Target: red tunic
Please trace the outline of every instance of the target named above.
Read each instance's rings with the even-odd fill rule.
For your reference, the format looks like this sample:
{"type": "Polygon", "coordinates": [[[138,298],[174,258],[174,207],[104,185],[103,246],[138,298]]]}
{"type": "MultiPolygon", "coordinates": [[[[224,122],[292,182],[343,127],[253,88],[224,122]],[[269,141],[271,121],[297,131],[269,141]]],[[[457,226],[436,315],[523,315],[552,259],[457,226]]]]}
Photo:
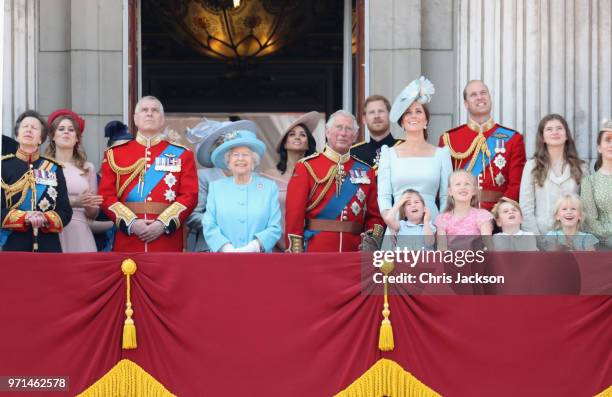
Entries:
{"type": "Polygon", "coordinates": [[[182,224],[195,207],[198,197],[198,183],[193,153],[188,149],[164,140],[159,135],[148,141],[139,133],[135,140],[108,149],[105,154],[101,170],[101,179],[98,193],[103,196],[102,208],[117,225],[120,230],[116,234],[113,250],[124,252],[173,251],[183,251],[183,235],[182,224]],[[180,165],[174,160],[172,171],[163,171],[163,177],[152,189],[148,195],[137,194],[138,200],[127,203],[126,197],[133,189],[137,189],[146,183],[145,172],[152,167],[156,167],[156,157],[164,158],[167,167],[167,160],[172,157],[162,154],[171,145],[182,151],[179,157],[180,165]],[[134,219],[156,219],[162,221],[167,231],[151,243],[145,243],[136,236],[128,234],[128,227],[134,219]]]}
{"type": "Polygon", "coordinates": [[[518,201],[520,185],[523,169],[526,160],[523,136],[515,131],[497,124],[492,119],[481,126],[471,120],[467,123],[451,130],[441,136],[438,145],[442,147],[449,143],[454,169],[465,168],[470,164],[473,157],[478,151],[476,147],[468,154],[471,145],[478,137],[481,127],[486,140],[491,136],[498,137],[496,144],[500,149],[498,153],[490,152],[490,156],[484,155],[489,162],[477,176],[481,193],[481,207],[490,211],[497,201],[489,199],[496,196],[503,196],[518,201]],[[503,143],[505,133],[500,128],[515,132],[513,136],[503,143]]]}
{"type": "MultiPolygon", "coordinates": [[[[326,182],[322,182],[315,189],[315,179],[324,180],[332,168],[339,164],[326,156],[326,154],[317,154],[308,157],[297,163],[292,177],[289,182],[286,203],[286,224],[287,244],[288,248],[292,237],[303,237],[305,232],[305,221],[316,218],[327,204],[337,193],[336,183],[333,182],[318,204],[311,209],[307,210],[315,201],[325,189],[326,182]]],[[[349,156],[345,163],[341,164],[344,169],[346,175],[343,183],[352,183],[350,171],[355,164],[368,178],[362,178],[357,190],[334,220],[342,222],[356,222],[363,226],[363,231],[374,230],[375,226],[384,224],[380,215],[377,200],[377,191],[376,178],[373,170],[370,166],[349,156]]],[[[306,240],[306,252],[335,252],[358,251],[361,240],[360,233],[321,231],[306,240]]]]}

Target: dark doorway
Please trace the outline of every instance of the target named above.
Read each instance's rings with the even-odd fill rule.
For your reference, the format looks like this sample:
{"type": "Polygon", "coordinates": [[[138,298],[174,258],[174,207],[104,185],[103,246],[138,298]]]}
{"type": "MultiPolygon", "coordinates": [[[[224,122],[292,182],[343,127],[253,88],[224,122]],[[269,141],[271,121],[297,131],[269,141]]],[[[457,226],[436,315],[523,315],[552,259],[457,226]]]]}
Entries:
{"type": "MultiPolygon", "coordinates": [[[[261,58],[220,60],[204,54],[173,23],[169,23],[169,15],[160,10],[159,0],[141,0],[142,95],[152,94],[162,99],[167,112],[180,113],[255,112],[301,112],[315,110],[329,114],[342,107],[343,21],[344,0],[301,0],[310,14],[293,21],[295,29],[299,31],[287,44],[275,53],[261,58]]],[[[241,0],[279,3],[284,0],[241,0]]],[[[167,1],[167,3],[182,3],[175,1],[167,1]]]]}

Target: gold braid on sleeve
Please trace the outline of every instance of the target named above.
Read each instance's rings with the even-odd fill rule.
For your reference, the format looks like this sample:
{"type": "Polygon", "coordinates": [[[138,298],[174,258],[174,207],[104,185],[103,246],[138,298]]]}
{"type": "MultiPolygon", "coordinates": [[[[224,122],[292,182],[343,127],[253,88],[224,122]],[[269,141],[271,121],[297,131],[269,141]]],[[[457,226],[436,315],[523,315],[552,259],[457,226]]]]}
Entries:
{"type": "Polygon", "coordinates": [[[114,154],[112,149],[113,148],[109,149],[107,154],[109,165],[113,171],[117,176],[116,181],[116,185],[117,197],[121,196],[129,184],[138,176],[142,177],[145,168],[146,160],[143,158],[138,159],[135,163],[127,167],[121,167],[117,165],[114,158],[114,154]],[[127,174],[131,174],[123,184],[124,185],[119,186],[120,180],[119,176],[127,174]]]}
{"type": "Polygon", "coordinates": [[[317,207],[331,187],[334,181],[335,181],[335,177],[338,171],[338,165],[331,167],[325,177],[321,179],[319,179],[310,165],[306,162],[303,162],[304,166],[312,177],[314,179],[315,183],[309,194],[308,201],[310,201],[314,195],[317,189],[321,184],[326,183],[322,190],[315,200],[307,207],[306,211],[308,212],[317,207]]]}
{"type": "Polygon", "coordinates": [[[186,206],[178,202],[175,202],[168,207],[159,215],[157,219],[163,223],[165,227],[169,227],[171,221],[175,221],[177,230],[181,224],[179,218],[180,214],[188,208],[186,206]]]}

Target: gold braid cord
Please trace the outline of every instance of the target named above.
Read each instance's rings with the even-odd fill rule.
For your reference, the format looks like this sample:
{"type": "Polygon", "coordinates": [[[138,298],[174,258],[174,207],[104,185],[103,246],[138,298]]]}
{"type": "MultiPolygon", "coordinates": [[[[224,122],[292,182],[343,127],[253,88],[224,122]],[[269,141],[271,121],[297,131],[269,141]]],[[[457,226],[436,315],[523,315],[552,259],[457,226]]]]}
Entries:
{"type": "Polygon", "coordinates": [[[472,156],[469,164],[466,170],[471,171],[475,163],[476,159],[481,152],[488,157],[492,156],[486,143],[486,139],[483,133],[479,133],[478,135],[472,142],[469,148],[464,152],[458,152],[453,149],[451,143],[449,134],[448,132],[443,135],[443,140],[444,144],[448,147],[452,158],[460,162],[469,157],[472,156]]]}
{"type": "Polygon", "coordinates": [[[120,202],[116,202],[107,208],[114,213],[116,218],[115,225],[120,228],[120,222],[123,220],[126,226],[129,226],[131,222],[138,218],[127,206],[120,202]]]}
{"type": "Polygon", "coordinates": [[[307,207],[306,212],[310,211],[318,206],[329,190],[331,186],[335,180],[336,175],[338,171],[338,165],[331,167],[325,177],[321,179],[318,178],[316,174],[312,168],[308,163],[304,162],[304,166],[312,177],[314,179],[315,183],[309,195],[308,201],[310,201],[314,195],[317,189],[321,184],[325,183],[323,189],[314,201],[307,207]]]}
{"type": "Polygon", "coordinates": [[[113,149],[109,149],[107,154],[109,165],[114,173],[117,175],[116,182],[117,197],[121,196],[129,184],[137,177],[142,175],[145,168],[146,160],[143,158],[138,159],[135,163],[130,166],[126,167],[119,167],[116,163],[114,157],[113,149]],[[119,186],[120,180],[119,176],[128,174],[131,174],[123,184],[124,185],[119,186]]]}
{"type": "Polygon", "coordinates": [[[6,184],[2,181],[0,181],[2,190],[4,190],[5,194],[5,204],[7,208],[11,209],[18,208],[25,200],[28,189],[35,189],[35,181],[32,170],[28,170],[18,181],[10,185],[6,184]],[[21,195],[19,199],[14,205],[13,202],[13,197],[20,193],[21,195]]]}

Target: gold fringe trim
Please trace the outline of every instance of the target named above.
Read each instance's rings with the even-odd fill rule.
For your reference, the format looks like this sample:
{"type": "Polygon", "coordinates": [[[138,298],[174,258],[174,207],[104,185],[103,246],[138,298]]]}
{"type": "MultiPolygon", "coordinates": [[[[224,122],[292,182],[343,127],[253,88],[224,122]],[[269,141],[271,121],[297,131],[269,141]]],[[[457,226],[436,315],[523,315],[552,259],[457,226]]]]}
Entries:
{"type": "Polygon", "coordinates": [[[605,390],[595,396],[596,397],[612,397],[612,385],[605,390]]]}
{"type": "Polygon", "coordinates": [[[133,260],[128,258],[123,261],[121,267],[122,272],[125,274],[126,278],[126,311],[125,309],[126,318],[123,329],[122,345],[123,349],[134,349],[137,347],[136,330],[134,320],[132,319],[133,311],[131,301],[131,288],[130,277],[136,272],[137,268],[136,264],[133,260]]]}
{"type": "Polygon", "coordinates": [[[158,381],[139,366],[130,360],[124,359],[116,364],[109,372],[76,397],[106,397],[110,396],[133,397],[147,396],[148,397],[176,397],[170,392],[158,381]]]}
{"type": "Polygon", "coordinates": [[[386,396],[399,397],[440,397],[440,395],[421,382],[395,362],[387,359],[380,359],[368,370],[348,387],[334,397],[382,397],[386,396]]]}

